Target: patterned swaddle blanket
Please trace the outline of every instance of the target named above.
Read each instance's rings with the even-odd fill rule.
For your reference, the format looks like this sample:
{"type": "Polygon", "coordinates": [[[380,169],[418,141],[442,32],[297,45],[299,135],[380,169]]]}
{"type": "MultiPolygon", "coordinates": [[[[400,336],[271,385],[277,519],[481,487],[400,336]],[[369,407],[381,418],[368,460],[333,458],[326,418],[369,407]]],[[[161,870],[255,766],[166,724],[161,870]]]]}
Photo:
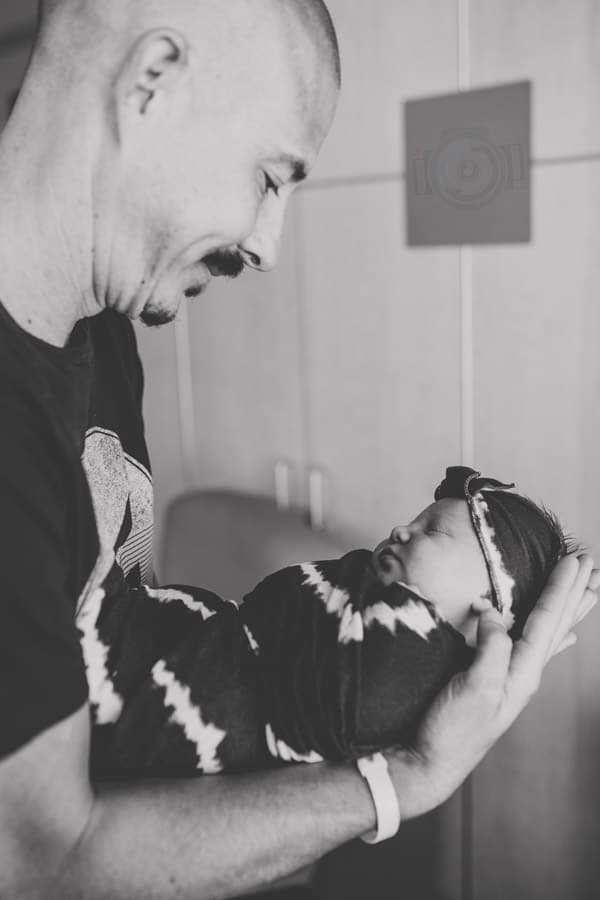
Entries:
{"type": "Polygon", "coordinates": [[[117,565],[108,576],[97,618],[86,622],[81,639],[87,670],[92,721],[91,771],[94,777],[185,776],[259,768],[290,762],[355,759],[361,755],[411,740],[415,728],[433,697],[453,674],[469,665],[473,655],[462,637],[437,614],[435,607],[414,590],[400,584],[380,585],[372,571],[370,551],[356,550],[339,559],[289,567],[267,577],[238,605],[203,589],[180,586],[129,589],[117,565]]]}

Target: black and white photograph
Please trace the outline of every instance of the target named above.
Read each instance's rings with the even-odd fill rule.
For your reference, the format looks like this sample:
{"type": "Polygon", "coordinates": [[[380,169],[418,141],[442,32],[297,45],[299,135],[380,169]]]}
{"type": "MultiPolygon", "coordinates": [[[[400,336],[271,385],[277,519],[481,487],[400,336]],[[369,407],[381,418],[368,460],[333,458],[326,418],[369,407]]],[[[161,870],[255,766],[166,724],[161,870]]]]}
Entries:
{"type": "Polygon", "coordinates": [[[0,900],[598,900],[600,893],[600,462],[600,0],[0,0],[0,900]]]}

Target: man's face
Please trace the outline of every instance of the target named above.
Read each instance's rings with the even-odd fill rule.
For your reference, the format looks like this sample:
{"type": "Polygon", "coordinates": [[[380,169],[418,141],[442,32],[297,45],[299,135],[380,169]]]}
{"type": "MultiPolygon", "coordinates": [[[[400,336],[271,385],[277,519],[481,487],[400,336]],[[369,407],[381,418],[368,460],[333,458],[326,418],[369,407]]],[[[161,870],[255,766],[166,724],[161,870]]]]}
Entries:
{"type": "Polygon", "coordinates": [[[470,615],[472,605],[490,596],[491,585],[482,551],[472,524],[467,502],[456,499],[442,499],[429,506],[408,525],[394,528],[389,538],[378,545],[373,553],[373,564],[381,581],[386,584],[398,581],[416,588],[423,596],[436,604],[444,618],[460,630],[470,615]]]}
{"type": "Polygon", "coordinates": [[[271,41],[264,53],[255,52],[244,73],[233,73],[230,84],[202,83],[200,70],[194,78],[192,66],[173,93],[159,99],[151,114],[140,118],[123,143],[115,241],[111,272],[113,304],[132,318],[140,316],[147,324],[160,324],[173,319],[182,300],[204,292],[213,275],[237,276],[246,265],[262,271],[270,269],[277,260],[284,213],[291,193],[313,164],[331,122],[337,98],[337,88],[332,73],[325,67],[315,76],[316,55],[308,49],[305,58],[290,63],[284,49],[271,41]]]}

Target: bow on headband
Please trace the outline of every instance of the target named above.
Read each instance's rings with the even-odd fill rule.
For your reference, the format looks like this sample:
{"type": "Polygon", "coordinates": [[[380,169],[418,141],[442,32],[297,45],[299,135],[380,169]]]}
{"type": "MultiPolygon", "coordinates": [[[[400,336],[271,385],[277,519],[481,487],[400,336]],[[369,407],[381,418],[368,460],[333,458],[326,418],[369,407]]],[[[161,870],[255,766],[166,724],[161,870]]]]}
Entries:
{"type": "Polygon", "coordinates": [[[506,484],[495,479],[481,476],[480,472],[467,467],[448,467],[445,478],[435,491],[435,500],[446,498],[464,499],[468,504],[472,522],[486,563],[492,588],[492,602],[502,615],[504,623],[514,639],[519,637],[526,619],[541,591],[551,570],[559,558],[567,552],[566,543],[560,527],[552,517],[529,500],[514,491],[514,484],[506,484]]]}

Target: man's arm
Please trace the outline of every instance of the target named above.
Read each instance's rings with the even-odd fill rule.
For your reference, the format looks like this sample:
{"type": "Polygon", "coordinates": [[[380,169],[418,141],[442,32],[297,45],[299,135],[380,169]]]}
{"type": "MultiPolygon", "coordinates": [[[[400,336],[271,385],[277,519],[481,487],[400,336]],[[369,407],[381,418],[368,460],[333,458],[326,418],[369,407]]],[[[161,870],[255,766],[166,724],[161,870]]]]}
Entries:
{"type": "MultiPolygon", "coordinates": [[[[89,718],[85,707],[0,763],[0,896],[18,900],[111,899],[226,898],[287,873],[374,827],[374,813],[368,789],[352,765],[307,765],[245,776],[206,776],[195,779],[105,785],[93,791],[88,782],[89,718]]],[[[498,617],[492,612],[481,617],[479,650],[471,670],[455,678],[432,706],[412,751],[400,750],[388,754],[404,820],[426,812],[449,797],[516,717],[537,689],[545,662],[569,640],[570,629],[586,613],[594,598],[586,589],[592,568],[591,560],[569,558],[559,563],[519,642],[513,647],[498,617]]]]}
{"type": "Polygon", "coordinates": [[[227,897],[293,871],[340,844],[373,828],[376,821],[368,789],[352,765],[302,765],[258,774],[144,781],[90,787],[87,776],[87,757],[89,746],[89,711],[86,707],[44,733],[0,764],[0,897],[12,900],[69,900],[73,898],[123,898],[144,900],[177,898],[227,897]]]}

